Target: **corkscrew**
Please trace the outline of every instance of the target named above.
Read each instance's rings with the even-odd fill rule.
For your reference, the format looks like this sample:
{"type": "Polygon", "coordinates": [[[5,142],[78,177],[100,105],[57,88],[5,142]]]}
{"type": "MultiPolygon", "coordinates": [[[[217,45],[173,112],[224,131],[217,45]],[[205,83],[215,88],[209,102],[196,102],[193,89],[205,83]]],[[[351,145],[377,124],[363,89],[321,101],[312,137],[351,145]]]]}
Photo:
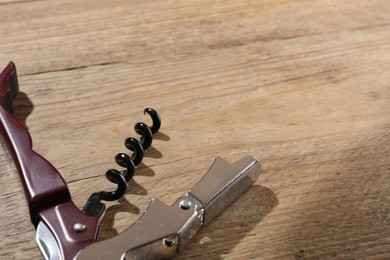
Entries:
{"type": "Polygon", "coordinates": [[[125,140],[124,144],[126,148],[134,153],[130,156],[125,153],[118,153],[115,157],[116,163],[120,166],[126,168],[122,173],[115,169],[109,169],[104,176],[111,182],[117,184],[117,190],[109,192],[105,191],[94,193],[90,196],[83,209],[83,212],[91,216],[101,216],[105,209],[105,205],[100,201],[112,201],[121,198],[127,190],[127,182],[133,178],[136,167],[142,160],[144,155],[144,151],[150,147],[152,143],[154,134],[157,133],[161,126],[161,119],[157,111],[152,108],[145,108],[143,112],[149,114],[152,120],[152,127],[142,122],[139,122],[135,124],[134,128],[137,133],[141,135],[140,141],[139,141],[133,137],[129,137],[125,140]]]}
{"type": "MultiPolygon", "coordinates": [[[[182,251],[185,246],[197,232],[201,228],[206,225],[251,186],[257,179],[260,173],[261,164],[251,156],[247,156],[231,164],[217,157],[207,173],[193,188],[175,202],[171,207],[154,198],[139,220],[119,235],[101,242],[96,242],[102,207],[90,207],[91,212],[81,211],[73,202],[67,185],[57,169],[43,157],[33,150],[31,137],[28,131],[13,115],[13,100],[19,91],[16,69],[14,63],[10,62],[0,75],[0,130],[12,156],[20,178],[28,205],[32,224],[36,230],[36,242],[46,260],[133,259],[160,259],[170,257],[182,251]]],[[[150,136],[145,127],[138,127],[141,134],[141,142],[126,139],[125,147],[134,149],[134,153],[127,162],[122,156],[118,156],[119,165],[126,166],[125,172],[115,171],[108,171],[108,178],[119,185],[115,192],[103,192],[96,196],[96,201],[114,199],[127,187],[126,178],[132,178],[137,160],[150,141],[146,139],[150,136]]],[[[160,120],[153,120],[153,125],[149,129],[152,134],[158,131],[160,120]]],[[[148,110],[152,118],[159,119],[158,114],[148,110]]]]}

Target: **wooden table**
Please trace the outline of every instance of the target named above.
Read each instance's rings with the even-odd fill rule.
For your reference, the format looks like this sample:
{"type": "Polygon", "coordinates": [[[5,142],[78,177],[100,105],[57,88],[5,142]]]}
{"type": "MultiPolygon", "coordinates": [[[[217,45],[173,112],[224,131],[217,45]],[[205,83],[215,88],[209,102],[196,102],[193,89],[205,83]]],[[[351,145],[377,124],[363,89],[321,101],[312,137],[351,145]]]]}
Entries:
{"type": "MultiPolygon", "coordinates": [[[[115,164],[114,157],[119,152],[126,152],[123,142],[129,136],[139,137],[132,128],[138,120],[151,124],[150,118],[142,112],[148,106],[155,108],[162,116],[162,127],[129,185],[125,198],[107,204],[108,209],[103,219],[99,240],[106,239],[123,231],[138,219],[154,196],[169,205],[190,188],[204,175],[217,155],[232,163],[248,154],[263,162],[263,171],[255,185],[206,227],[201,230],[178,259],[390,259],[390,199],[390,2],[385,0],[336,1],[272,0],[171,1],[69,0],[54,1],[22,0],[0,0],[0,63],[2,68],[12,59],[17,65],[21,93],[16,100],[16,117],[28,127],[34,142],[34,150],[43,155],[59,170],[68,184],[74,201],[81,208],[91,193],[116,188],[103,177],[108,168],[123,169],[115,164]]],[[[14,164],[2,139],[0,154],[0,259],[41,259],[34,239],[35,233],[14,164]]]]}

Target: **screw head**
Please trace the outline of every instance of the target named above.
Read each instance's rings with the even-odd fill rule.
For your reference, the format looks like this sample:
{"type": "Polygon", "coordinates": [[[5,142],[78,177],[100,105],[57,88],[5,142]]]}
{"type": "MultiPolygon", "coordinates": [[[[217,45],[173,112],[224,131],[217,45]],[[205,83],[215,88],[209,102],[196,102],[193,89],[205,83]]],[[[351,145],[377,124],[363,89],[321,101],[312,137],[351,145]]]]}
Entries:
{"type": "Polygon", "coordinates": [[[79,233],[85,230],[86,226],[84,224],[80,223],[76,223],[73,227],[73,230],[77,233],[79,233]]]}
{"type": "Polygon", "coordinates": [[[184,210],[187,210],[191,208],[192,204],[191,202],[185,199],[182,199],[179,203],[179,207],[184,210]]]}

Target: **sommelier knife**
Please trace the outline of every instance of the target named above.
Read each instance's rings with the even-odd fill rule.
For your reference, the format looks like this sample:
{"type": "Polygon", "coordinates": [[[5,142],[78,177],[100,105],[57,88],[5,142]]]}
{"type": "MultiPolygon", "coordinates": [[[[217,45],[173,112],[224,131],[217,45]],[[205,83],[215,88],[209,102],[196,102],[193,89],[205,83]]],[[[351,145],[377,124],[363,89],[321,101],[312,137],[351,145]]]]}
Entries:
{"type": "Polygon", "coordinates": [[[160,259],[170,257],[182,251],[184,247],[202,226],[206,225],[251,186],[257,179],[260,173],[261,164],[251,156],[247,156],[231,165],[218,156],[207,173],[195,186],[171,206],[167,206],[157,199],[153,199],[149,206],[139,220],[122,233],[112,238],[96,243],[100,220],[100,216],[90,215],[79,209],[73,202],[68,188],[64,180],[52,164],[32,149],[31,136],[25,127],[20,124],[12,114],[13,108],[12,99],[18,94],[19,88],[15,64],[11,61],[0,75],[0,129],[15,163],[24,190],[30,213],[31,221],[36,230],[36,241],[45,259],[49,260],[92,259],[160,259]]]}

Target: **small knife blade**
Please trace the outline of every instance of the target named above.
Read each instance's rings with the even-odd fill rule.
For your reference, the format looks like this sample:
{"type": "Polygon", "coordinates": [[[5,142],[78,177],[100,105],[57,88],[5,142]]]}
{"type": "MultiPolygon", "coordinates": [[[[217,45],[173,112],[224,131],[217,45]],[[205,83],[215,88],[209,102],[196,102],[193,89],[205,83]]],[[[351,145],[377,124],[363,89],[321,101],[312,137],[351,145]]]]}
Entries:
{"type": "Polygon", "coordinates": [[[43,222],[39,222],[37,226],[36,233],[36,242],[45,260],[63,260],[60,249],[57,243],[56,239],[52,233],[49,229],[43,222]]]}

